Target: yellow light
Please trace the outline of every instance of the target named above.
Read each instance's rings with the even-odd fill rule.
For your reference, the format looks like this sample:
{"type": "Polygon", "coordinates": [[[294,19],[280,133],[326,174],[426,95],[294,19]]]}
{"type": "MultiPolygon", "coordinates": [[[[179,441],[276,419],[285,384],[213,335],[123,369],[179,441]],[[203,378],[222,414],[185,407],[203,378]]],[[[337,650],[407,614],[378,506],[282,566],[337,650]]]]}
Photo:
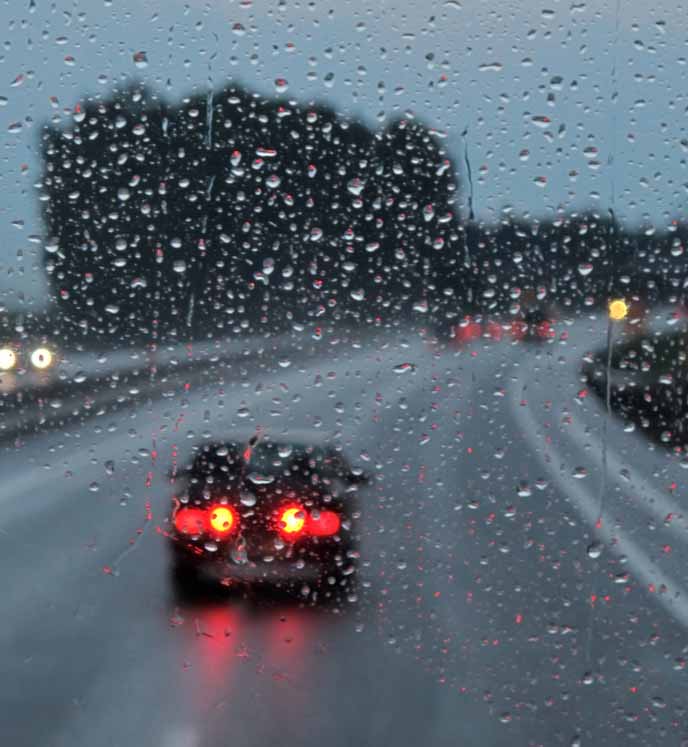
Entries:
{"type": "Polygon", "coordinates": [[[608,309],[609,315],[612,320],[617,321],[623,320],[628,315],[628,304],[622,299],[615,299],[610,302],[608,309]]]}
{"type": "Polygon", "coordinates": [[[10,348],[2,348],[0,351],[0,370],[6,371],[10,370],[15,367],[17,361],[17,357],[15,352],[10,348]]]}
{"type": "Polygon", "coordinates": [[[41,347],[33,351],[30,358],[33,366],[39,369],[46,369],[53,363],[53,355],[49,349],[41,347]]]}
{"type": "Polygon", "coordinates": [[[213,530],[218,533],[228,533],[232,528],[235,522],[234,512],[229,507],[223,506],[216,506],[211,510],[210,520],[210,524],[213,530]]]}

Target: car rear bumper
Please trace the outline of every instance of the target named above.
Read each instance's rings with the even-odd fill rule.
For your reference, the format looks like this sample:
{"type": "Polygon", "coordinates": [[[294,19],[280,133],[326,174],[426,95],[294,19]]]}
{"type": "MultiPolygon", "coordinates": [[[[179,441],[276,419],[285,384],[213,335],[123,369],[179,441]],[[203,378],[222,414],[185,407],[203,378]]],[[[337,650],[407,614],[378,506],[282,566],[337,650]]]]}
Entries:
{"type": "Polygon", "coordinates": [[[242,562],[238,562],[232,557],[231,552],[224,550],[212,555],[198,555],[181,545],[173,545],[173,560],[175,568],[192,572],[202,578],[229,586],[235,583],[256,584],[260,583],[276,585],[296,583],[314,583],[330,575],[348,575],[353,567],[351,559],[346,558],[347,548],[340,545],[333,547],[328,546],[320,548],[317,554],[309,553],[307,557],[277,557],[267,561],[264,556],[257,558],[249,557],[242,562]]]}

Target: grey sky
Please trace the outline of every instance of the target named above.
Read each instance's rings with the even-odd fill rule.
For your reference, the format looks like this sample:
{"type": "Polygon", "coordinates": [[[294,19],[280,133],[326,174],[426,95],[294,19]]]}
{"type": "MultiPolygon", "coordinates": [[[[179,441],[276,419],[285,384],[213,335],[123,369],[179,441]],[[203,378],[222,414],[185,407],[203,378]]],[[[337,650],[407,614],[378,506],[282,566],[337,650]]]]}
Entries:
{"type": "Polygon", "coordinates": [[[616,213],[628,222],[661,228],[682,214],[685,197],[686,62],[686,9],[670,3],[607,3],[575,1],[475,2],[468,0],[429,0],[425,2],[310,1],[202,0],[84,0],[78,1],[7,0],[0,5],[0,22],[4,31],[0,70],[2,154],[0,220],[0,302],[15,308],[23,298],[37,308],[46,304],[46,288],[40,264],[41,230],[35,185],[41,174],[35,151],[40,124],[50,116],[71,109],[84,95],[103,95],[122,77],[137,76],[173,99],[190,91],[218,87],[232,78],[268,95],[276,95],[275,78],[288,80],[287,94],[299,100],[319,99],[379,127],[384,120],[411,111],[441,132],[460,170],[464,209],[467,197],[462,152],[467,146],[474,176],[474,204],[479,217],[492,222],[506,205],[516,214],[545,215],[592,205],[606,211],[614,198],[616,213]],[[132,54],[144,50],[149,65],[137,69],[132,54]]]}

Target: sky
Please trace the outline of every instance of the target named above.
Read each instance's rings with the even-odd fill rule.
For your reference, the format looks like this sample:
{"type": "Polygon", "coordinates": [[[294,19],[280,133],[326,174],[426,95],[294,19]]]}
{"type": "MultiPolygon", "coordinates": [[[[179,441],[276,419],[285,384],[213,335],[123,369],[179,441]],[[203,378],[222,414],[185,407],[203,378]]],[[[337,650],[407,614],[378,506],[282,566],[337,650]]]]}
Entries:
{"type": "Polygon", "coordinates": [[[674,219],[682,220],[686,193],[688,34],[685,6],[669,2],[514,1],[428,0],[417,2],[350,0],[216,0],[207,3],[200,0],[5,0],[0,3],[0,187],[0,304],[9,309],[46,307],[50,298],[42,267],[43,230],[40,219],[38,142],[41,126],[53,116],[68,125],[75,105],[87,97],[107,96],[113,85],[133,76],[163,93],[168,100],[236,81],[267,96],[289,96],[300,102],[320,101],[375,128],[398,116],[416,116],[436,131],[459,169],[461,211],[466,214],[470,195],[477,218],[493,223],[506,213],[533,219],[588,208],[613,212],[627,224],[661,231],[674,219]],[[466,180],[466,159],[472,168],[472,191],[466,180]],[[286,79],[286,92],[274,82],[286,79]],[[134,61],[144,53],[146,65],[134,61]]]}

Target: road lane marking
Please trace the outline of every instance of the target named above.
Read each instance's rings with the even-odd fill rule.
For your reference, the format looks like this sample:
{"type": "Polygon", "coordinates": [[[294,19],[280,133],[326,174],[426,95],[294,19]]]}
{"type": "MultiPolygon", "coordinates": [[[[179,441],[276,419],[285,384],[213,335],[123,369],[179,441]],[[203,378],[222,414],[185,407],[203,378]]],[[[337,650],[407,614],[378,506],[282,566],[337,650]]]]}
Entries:
{"type": "MultiPolygon", "coordinates": [[[[559,464],[568,462],[551,443],[545,446],[531,440],[529,446],[542,466],[553,478],[564,495],[571,497],[584,518],[610,548],[614,553],[625,555],[628,560],[628,565],[636,579],[642,581],[646,588],[663,585],[674,594],[656,594],[657,600],[673,618],[688,629],[688,598],[683,587],[672,577],[661,571],[642,549],[620,528],[615,529],[613,535],[609,528],[612,524],[607,511],[603,517],[602,526],[596,529],[599,507],[596,497],[592,496],[577,482],[570,479],[566,480],[559,471],[552,469],[552,460],[559,464]],[[618,543],[612,544],[611,539],[617,539],[618,543]],[[546,451],[550,456],[549,461],[546,457],[546,451]]],[[[535,419],[529,407],[521,405],[521,395],[524,385],[521,377],[517,376],[509,397],[510,408],[513,416],[523,431],[524,438],[540,432],[541,426],[535,419]]]]}

